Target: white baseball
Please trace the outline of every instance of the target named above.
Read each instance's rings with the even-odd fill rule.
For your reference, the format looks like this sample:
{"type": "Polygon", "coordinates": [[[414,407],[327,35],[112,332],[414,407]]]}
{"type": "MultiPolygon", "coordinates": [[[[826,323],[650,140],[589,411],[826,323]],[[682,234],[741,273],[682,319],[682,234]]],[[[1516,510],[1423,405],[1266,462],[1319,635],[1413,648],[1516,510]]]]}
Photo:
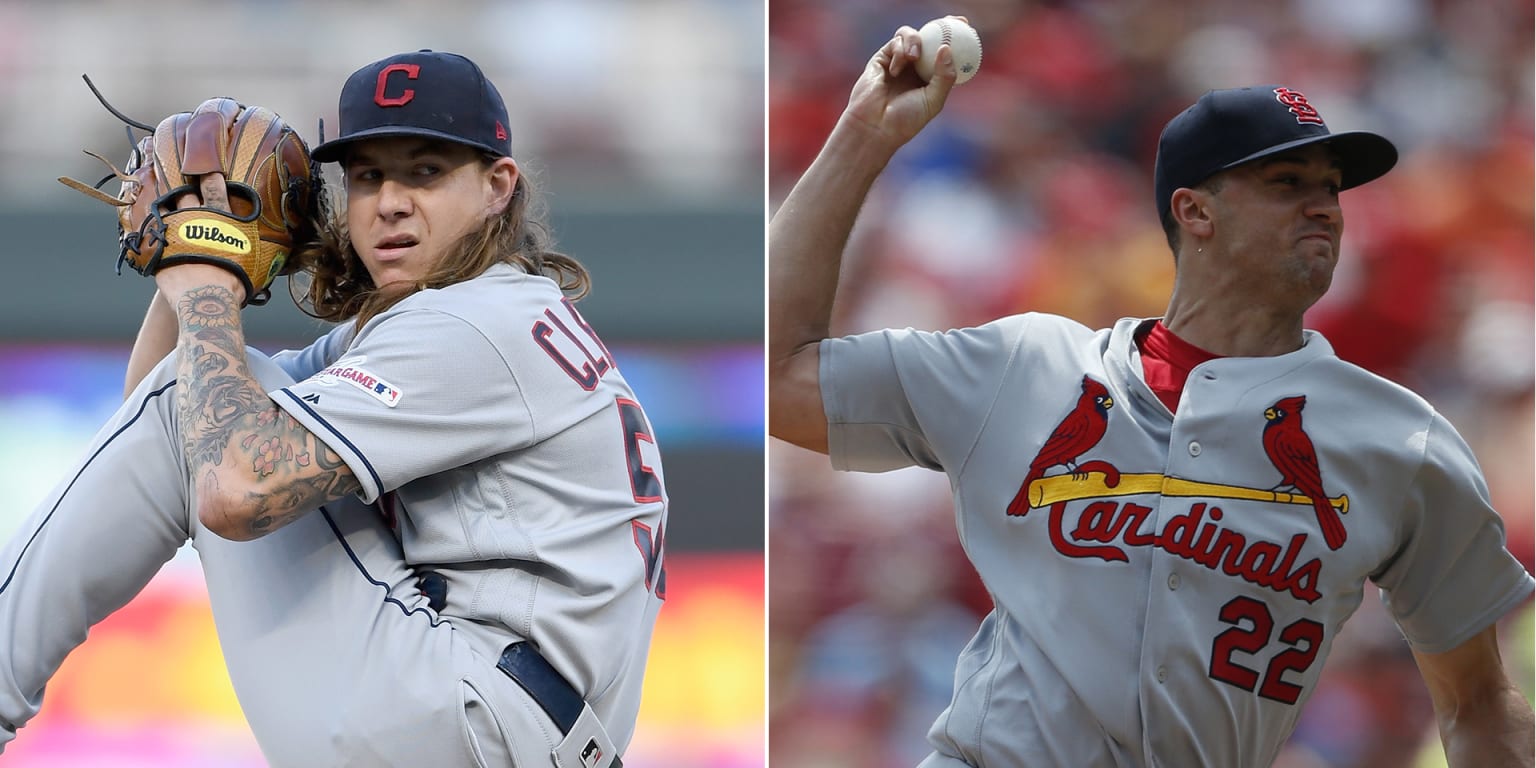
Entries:
{"type": "Polygon", "coordinates": [[[975,75],[980,68],[982,57],[982,47],[978,33],[965,22],[954,18],[942,18],[929,21],[919,31],[921,42],[921,53],[915,65],[916,72],[923,81],[930,81],[935,71],[937,53],[940,46],[946,43],[950,45],[957,72],[956,84],[965,83],[975,75]]]}

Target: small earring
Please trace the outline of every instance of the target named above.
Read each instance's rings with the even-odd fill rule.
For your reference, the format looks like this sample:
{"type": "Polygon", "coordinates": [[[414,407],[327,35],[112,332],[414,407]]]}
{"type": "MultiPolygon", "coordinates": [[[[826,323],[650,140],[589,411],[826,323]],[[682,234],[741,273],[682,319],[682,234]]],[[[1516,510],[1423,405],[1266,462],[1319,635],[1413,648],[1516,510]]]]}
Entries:
{"type": "Polygon", "coordinates": [[[1203,253],[1203,247],[1197,247],[1197,253],[1203,253]]]}

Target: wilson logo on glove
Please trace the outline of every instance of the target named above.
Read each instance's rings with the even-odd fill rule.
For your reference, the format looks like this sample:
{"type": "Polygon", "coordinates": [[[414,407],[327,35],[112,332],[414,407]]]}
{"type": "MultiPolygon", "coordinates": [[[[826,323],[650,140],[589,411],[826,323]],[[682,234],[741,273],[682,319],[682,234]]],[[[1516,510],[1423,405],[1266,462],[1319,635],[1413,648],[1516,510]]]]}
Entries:
{"type": "Polygon", "coordinates": [[[195,219],[182,224],[180,231],[181,238],[188,243],[204,245],[215,250],[242,255],[250,253],[250,243],[237,228],[212,219],[195,219]]]}

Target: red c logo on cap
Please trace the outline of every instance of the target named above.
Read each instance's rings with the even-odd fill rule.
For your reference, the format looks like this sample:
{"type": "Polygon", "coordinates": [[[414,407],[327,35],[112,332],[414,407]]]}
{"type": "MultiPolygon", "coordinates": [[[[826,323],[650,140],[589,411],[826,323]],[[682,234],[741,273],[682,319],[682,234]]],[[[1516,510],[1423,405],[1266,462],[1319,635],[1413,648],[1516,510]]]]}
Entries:
{"type": "Polygon", "coordinates": [[[385,92],[389,75],[395,72],[404,72],[409,80],[416,80],[421,66],[414,64],[393,64],[382,69],[378,76],[374,98],[375,103],[382,107],[402,106],[411,101],[416,93],[414,89],[405,88],[399,97],[386,97],[385,92]]]}

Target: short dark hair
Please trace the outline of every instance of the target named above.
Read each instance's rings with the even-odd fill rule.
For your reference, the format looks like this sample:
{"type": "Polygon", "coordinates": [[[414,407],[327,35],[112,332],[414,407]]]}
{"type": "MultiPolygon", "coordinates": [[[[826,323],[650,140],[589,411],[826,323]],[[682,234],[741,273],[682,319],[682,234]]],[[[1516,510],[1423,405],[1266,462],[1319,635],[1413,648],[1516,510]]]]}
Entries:
{"type": "MultiPolygon", "coordinates": [[[[1173,216],[1170,204],[1161,212],[1161,223],[1165,236],[1176,261],[1181,240],[1179,227],[1173,216]]],[[[1219,173],[1207,178],[1193,187],[1213,193],[1219,192],[1224,182],[1224,175],[1219,173]]]]}

